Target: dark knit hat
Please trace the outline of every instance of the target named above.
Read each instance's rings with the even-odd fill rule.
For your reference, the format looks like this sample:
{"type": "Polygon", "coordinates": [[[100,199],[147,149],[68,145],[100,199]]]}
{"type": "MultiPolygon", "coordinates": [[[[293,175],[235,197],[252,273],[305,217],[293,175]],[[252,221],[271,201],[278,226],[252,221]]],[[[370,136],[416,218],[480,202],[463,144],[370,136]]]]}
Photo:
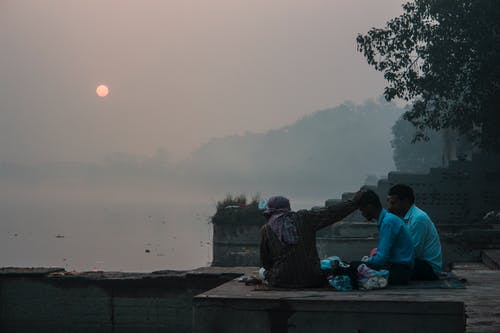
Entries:
{"type": "Polygon", "coordinates": [[[290,202],[288,198],[281,196],[274,196],[270,198],[269,198],[266,209],[264,210],[263,214],[269,216],[276,212],[290,211],[291,209],[290,202]]]}

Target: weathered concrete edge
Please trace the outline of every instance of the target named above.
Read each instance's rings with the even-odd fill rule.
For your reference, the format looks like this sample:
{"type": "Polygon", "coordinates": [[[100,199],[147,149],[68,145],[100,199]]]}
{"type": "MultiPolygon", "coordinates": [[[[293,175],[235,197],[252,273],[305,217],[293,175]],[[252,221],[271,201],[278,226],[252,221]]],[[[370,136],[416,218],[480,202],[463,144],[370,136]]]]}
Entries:
{"type": "Polygon", "coordinates": [[[375,300],[345,300],[341,299],[337,300],[326,300],[318,298],[310,299],[298,298],[279,298],[275,299],[251,298],[239,298],[235,297],[227,298],[223,298],[219,296],[213,297],[203,294],[193,298],[193,307],[223,307],[230,302],[232,309],[241,310],[247,310],[270,311],[280,308],[283,303],[287,304],[287,308],[291,311],[318,312],[354,313],[393,314],[409,314],[413,315],[426,314],[452,315],[465,316],[465,304],[461,301],[414,301],[404,300],[400,301],[396,300],[387,301],[375,300]]]}
{"type": "Polygon", "coordinates": [[[17,277],[31,277],[57,279],[62,279],[102,280],[134,280],[147,279],[170,278],[190,278],[214,276],[214,275],[238,277],[256,269],[255,267],[228,267],[211,266],[207,267],[201,267],[190,270],[159,270],[148,273],[138,272],[94,271],[87,271],[77,272],[73,271],[69,272],[63,268],[57,267],[0,267],[0,278],[17,277]]]}
{"type": "Polygon", "coordinates": [[[175,271],[167,270],[148,273],[100,272],[67,272],[63,269],[39,268],[15,268],[9,267],[0,274],[0,332],[34,332],[70,331],[81,332],[87,330],[99,332],[130,331],[157,332],[160,327],[167,331],[184,332],[191,332],[192,318],[192,300],[195,295],[214,288],[239,276],[255,268],[241,267],[228,268],[222,267],[203,267],[186,271],[175,271]],[[26,286],[36,291],[34,299],[29,292],[24,292],[26,286]],[[18,290],[11,287],[17,285],[18,290]]]}

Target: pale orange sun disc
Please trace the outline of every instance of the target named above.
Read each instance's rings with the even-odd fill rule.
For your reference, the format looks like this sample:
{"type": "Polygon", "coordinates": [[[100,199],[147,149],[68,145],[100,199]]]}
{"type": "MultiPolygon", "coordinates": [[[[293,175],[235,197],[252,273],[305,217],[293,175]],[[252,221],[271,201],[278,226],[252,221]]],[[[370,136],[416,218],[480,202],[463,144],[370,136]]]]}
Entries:
{"type": "Polygon", "coordinates": [[[102,84],[98,86],[97,86],[96,90],[96,94],[100,97],[106,97],[109,93],[109,89],[107,85],[102,84]]]}

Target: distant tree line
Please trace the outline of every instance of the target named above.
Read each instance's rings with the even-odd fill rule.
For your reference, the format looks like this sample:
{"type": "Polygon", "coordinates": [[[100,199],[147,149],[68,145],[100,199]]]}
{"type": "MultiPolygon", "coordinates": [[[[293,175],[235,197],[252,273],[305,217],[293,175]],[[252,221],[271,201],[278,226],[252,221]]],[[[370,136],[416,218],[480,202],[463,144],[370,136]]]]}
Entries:
{"type": "MultiPolygon", "coordinates": [[[[366,183],[372,184],[392,170],[412,172],[426,172],[430,168],[442,165],[443,135],[437,132],[428,132],[433,141],[411,144],[416,129],[407,121],[400,118],[405,109],[381,99],[377,101],[368,101],[362,104],[345,103],[336,107],[315,112],[287,126],[262,133],[250,133],[211,140],[197,150],[187,159],[179,163],[171,162],[165,149],[159,149],[151,156],[146,156],[117,153],[111,154],[100,163],[55,163],[30,166],[0,163],[0,182],[20,180],[30,184],[41,184],[41,180],[56,181],[63,184],[94,187],[103,186],[169,190],[175,193],[181,190],[194,191],[202,193],[292,193],[298,196],[310,197],[314,196],[335,197],[346,191],[353,190],[366,183]]],[[[228,199],[240,203],[242,196],[228,199]]]]}

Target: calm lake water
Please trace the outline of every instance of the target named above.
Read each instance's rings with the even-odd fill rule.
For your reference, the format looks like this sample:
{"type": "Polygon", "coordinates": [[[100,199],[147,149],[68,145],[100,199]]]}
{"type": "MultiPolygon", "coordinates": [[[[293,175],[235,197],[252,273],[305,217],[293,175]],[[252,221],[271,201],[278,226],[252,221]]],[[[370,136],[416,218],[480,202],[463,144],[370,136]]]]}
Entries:
{"type": "MultiPolygon", "coordinates": [[[[74,270],[81,271],[98,270],[140,272],[147,272],[166,269],[189,269],[209,265],[212,260],[212,226],[209,219],[215,212],[215,203],[221,196],[204,200],[180,199],[176,197],[175,203],[162,193],[148,193],[125,195],[119,191],[78,193],[47,189],[40,187],[36,190],[16,191],[9,191],[4,189],[0,195],[0,267],[63,267],[68,271],[74,270]]],[[[310,200],[297,200],[291,204],[294,209],[307,208],[322,201],[314,203],[310,200]]]]}
{"type": "Polygon", "coordinates": [[[79,202],[40,200],[4,200],[0,201],[0,266],[32,267],[49,266],[63,267],[67,270],[84,271],[88,270],[129,271],[143,272],[166,269],[187,269],[204,266],[211,262],[212,254],[211,242],[212,234],[212,225],[208,223],[210,216],[216,211],[212,204],[153,203],[79,202]]]}

